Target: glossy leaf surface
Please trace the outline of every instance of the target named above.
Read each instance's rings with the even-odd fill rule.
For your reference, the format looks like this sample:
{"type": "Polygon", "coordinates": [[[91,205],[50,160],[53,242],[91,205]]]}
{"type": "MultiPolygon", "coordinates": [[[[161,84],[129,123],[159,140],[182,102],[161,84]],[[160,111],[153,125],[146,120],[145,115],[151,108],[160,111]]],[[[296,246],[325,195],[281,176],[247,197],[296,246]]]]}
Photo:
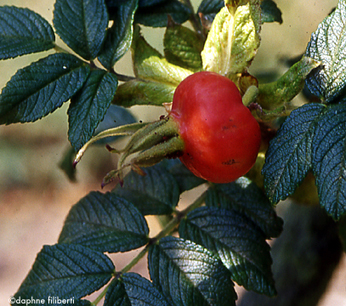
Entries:
{"type": "Polygon", "coordinates": [[[232,272],[232,280],[243,286],[248,290],[251,290],[271,296],[276,295],[271,269],[272,262],[269,252],[269,245],[266,243],[265,238],[258,229],[246,216],[234,210],[229,210],[220,208],[206,207],[202,207],[192,211],[188,214],[187,218],[182,221],[179,228],[180,237],[191,240],[203,246],[218,255],[222,262],[232,272]]]}
{"type": "Polygon", "coordinates": [[[326,209],[327,213],[337,220],[342,216],[346,214],[346,195],[345,193],[346,187],[346,104],[342,103],[328,108],[316,125],[315,134],[312,144],[313,151],[312,166],[313,171],[316,177],[316,183],[320,200],[320,204],[326,209]]]}
{"type": "Polygon", "coordinates": [[[166,159],[162,161],[160,165],[164,167],[172,174],[179,186],[180,190],[181,193],[187,190],[189,190],[194,188],[204,183],[206,183],[206,181],[196,176],[189,170],[186,167],[179,159],[166,159]]]}
{"type": "Polygon", "coordinates": [[[313,73],[307,78],[307,85],[311,93],[315,95],[327,103],[331,102],[339,96],[340,96],[345,87],[346,79],[345,67],[346,57],[346,1],[338,1],[337,9],[332,13],[319,25],[317,29],[312,35],[306,51],[306,55],[316,60],[321,62],[322,66],[313,73]]]}
{"type": "Polygon", "coordinates": [[[189,241],[173,237],[166,237],[160,240],[158,244],[151,247],[148,258],[150,275],[154,285],[159,288],[170,302],[172,305],[194,305],[207,306],[205,305],[226,306],[235,305],[236,296],[231,279],[230,273],[222,264],[211,252],[201,246],[189,241]]]}
{"type": "Polygon", "coordinates": [[[51,246],[44,246],[38,255],[32,268],[14,297],[29,298],[33,297],[43,299],[48,302],[48,298],[53,296],[68,299],[73,298],[78,299],[91,293],[97,290],[107,283],[111,278],[114,267],[113,262],[105,255],[79,245],[58,244],[51,246]]]}
{"type": "Polygon", "coordinates": [[[1,94],[0,99],[0,124],[7,124],[19,122],[31,122],[41,118],[47,115],[55,110],[68,100],[81,88],[89,74],[90,68],[82,61],[73,55],[58,53],[53,54],[17,71],[17,72],[6,85],[1,94]]]}
{"type": "Polygon", "coordinates": [[[175,22],[180,23],[187,21],[191,13],[192,13],[188,6],[187,6],[178,0],[166,0],[156,4],[153,3],[158,1],[150,1],[155,5],[148,5],[140,7],[136,13],[135,18],[136,23],[152,27],[166,27],[167,25],[168,16],[171,16],[175,22]]]}
{"type": "Polygon", "coordinates": [[[72,1],[66,0],[57,0],[55,4],[53,23],[57,32],[64,42],[73,50],[84,58],[89,60],[95,58],[101,50],[106,34],[106,29],[108,26],[108,15],[106,6],[104,0],[95,0],[91,1],[87,0],[76,0],[72,1]]]}
{"type": "Polygon", "coordinates": [[[283,124],[279,130],[276,137],[271,141],[266,157],[266,162],[263,168],[264,182],[266,191],[268,196],[273,203],[277,203],[280,200],[286,199],[289,195],[293,193],[297,187],[303,180],[311,168],[312,140],[314,136],[315,126],[323,114],[326,110],[325,106],[321,104],[308,104],[292,112],[283,124]]]}
{"type": "Polygon", "coordinates": [[[260,188],[254,183],[244,177],[242,177],[232,183],[226,184],[216,184],[207,190],[208,192],[206,202],[207,206],[215,207],[219,207],[231,210],[235,210],[240,212],[246,216],[250,220],[261,230],[266,238],[275,237],[279,236],[282,230],[282,221],[276,214],[268,199],[260,188]]]}
{"type": "Polygon", "coordinates": [[[98,58],[102,65],[108,69],[112,68],[117,61],[127,52],[131,45],[133,34],[133,27],[134,15],[137,8],[138,0],[130,0],[123,4],[118,7],[115,14],[114,18],[114,22],[111,28],[107,30],[107,35],[104,43],[102,51],[98,58]]]}
{"type": "Polygon", "coordinates": [[[26,8],[20,8],[12,6],[4,6],[0,8],[0,59],[4,59],[13,58],[21,55],[48,50],[54,47],[55,36],[52,28],[48,22],[38,14],[26,8]]]}
{"type": "Polygon", "coordinates": [[[91,192],[72,207],[65,221],[65,223],[59,238],[59,243],[79,244],[103,252],[123,252],[138,248],[148,242],[148,235],[149,231],[145,219],[135,207],[130,202],[111,193],[103,194],[99,192],[91,192]]]}
{"type": "Polygon", "coordinates": [[[264,0],[262,1],[261,2],[261,14],[262,22],[277,22],[281,24],[283,22],[282,18],[282,14],[281,11],[277,6],[275,2],[271,0],[264,0]]]}
{"type": "Polygon", "coordinates": [[[142,214],[147,215],[151,214],[155,215],[170,214],[178,203],[180,194],[178,185],[174,178],[170,173],[159,166],[149,167],[144,169],[146,175],[142,176],[132,171],[124,179],[124,183],[122,187],[119,184],[114,190],[115,194],[125,198],[136,206],[142,214]]]}
{"type": "Polygon", "coordinates": [[[118,81],[116,75],[100,70],[92,70],[81,90],[71,99],[71,104],[68,111],[69,119],[69,139],[76,152],[93,136],[96,128],[103,119],[107,110],[109,107],[117,89],[118,81]]]}
{"type": "Polygon", "coordinates": [[[142,305],[151,306],[168,306],[170,305],[159,291],[150,281],[139,275],[134,273],[124,273],[121,278],[113,281],[106,295],[105,302],[105,306],[121,305],[122,306],[142,305]]]}

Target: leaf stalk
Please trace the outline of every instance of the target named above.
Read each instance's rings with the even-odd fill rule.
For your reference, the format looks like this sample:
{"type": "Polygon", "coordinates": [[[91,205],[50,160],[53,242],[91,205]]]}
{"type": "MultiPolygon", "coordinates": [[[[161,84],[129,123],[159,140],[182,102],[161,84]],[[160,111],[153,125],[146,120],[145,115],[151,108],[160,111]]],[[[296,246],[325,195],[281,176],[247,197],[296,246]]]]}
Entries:
{"type": "MultiPolygon", "coordinates": [[[[120,275],[125,273],[129,271],[146,255],[150,248],[150,246],[158,241],[162,238],[171,234],[175,230],[177,226],[180,222],[189,212],[203,204],[206,198],[206,190],[189,206],[183,210],[177,212],[175,216],[155,237],[151,238],[149,242],[141,252],[128,264],[119,272],[121,273],[116,273],[116,275],[120,275]]],[[[97,305],[106,294],[109,288],[111,283],[109,283],[91,305],[97,305]]]]}

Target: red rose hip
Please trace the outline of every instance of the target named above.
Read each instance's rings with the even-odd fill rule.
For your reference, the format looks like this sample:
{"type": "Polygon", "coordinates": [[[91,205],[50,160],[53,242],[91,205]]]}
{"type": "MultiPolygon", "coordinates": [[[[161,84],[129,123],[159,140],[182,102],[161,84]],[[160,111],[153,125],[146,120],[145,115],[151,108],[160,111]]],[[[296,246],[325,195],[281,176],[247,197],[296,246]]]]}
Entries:
{"type": "Polygon", "coordinates": [[[243,105],[241,96],[237,87],[232,81],[225,77],[212,72],[198,72],[188,77],[179,84],[174,93],[172,109],[169,115],[178,125],[179,133],[184,143],[184,149],[183,154],[180,158],[187,168],[197,176],[215,183],[226,183],[231,182],[246,174],[255,163],[261,141],[260,126],[247,107],[243,105]]]}

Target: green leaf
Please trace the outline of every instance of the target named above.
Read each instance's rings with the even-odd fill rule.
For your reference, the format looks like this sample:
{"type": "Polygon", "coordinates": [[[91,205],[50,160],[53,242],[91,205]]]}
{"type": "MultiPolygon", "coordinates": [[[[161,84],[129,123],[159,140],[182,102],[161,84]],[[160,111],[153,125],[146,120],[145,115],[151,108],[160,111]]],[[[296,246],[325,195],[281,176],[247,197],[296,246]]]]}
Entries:
{"type": "Polygon", "coordinates": [[[311,92],[323,101],[327,103],[331,102],[344,92],[346,80],[346,74],[345,70],[346,56],[346,1],[339,1],[336,10],[331,14],[319,25],[317,29],[312,35],[306,51],[306,55],[322,63],[321,67],[309,75],[306,83],[311,92]]]}
{"type": "Polygon", "coordinates": [[[166,59],[171,63],[194,71],[202,70],[202,64],[201,53],[204,44],[195,32],[181,25],[175,23],[170,19],[165,33],[164,40],[164,51],[166,59]]]}
{"type": "Polygon", "coordinates": [[[111,28],[107,32],[106,39],[101,53],[98,58],[102,65],[108,69],[112,68],[115,64],[127,51],[130,47],[132,42],[133,32],[133,27],[134,15],[137,8],[138,0],[131,0],[119,6],[114,17],[114,22],[111,28]]]}
{"type": "Polygon", "coordinates": [[[90,69],[85,63],[73,55],[58,53],[53,54],[17,71],[17,72],[6,85],[0,97],[0,124],[8,124],[18,122],[32,122],[45,116],[57,109],[65,102],[71,98],[82,86],[88,76],[90,69]]]}
{"type": "Polygon", "coordinates": [[[264,178],[264,184],[267,195],[272,202],[276,203],[280,200],[286,199],[289,195],[293,193],[297,187],[303,180],[312,166],[311,162],[312,146],[312,140],[314,136],[316,125],[326,111],[326,107],[322,104],[313,104],[311,103],[294,110],[282,125],[274,139],[270,143],[266,156],[266,161],[262,171],[264,178]]]}
{"type": "Polygon", "coordinates": [[[21,285],[14,297],[21,297],[22,299],[34,297],[34,298],[43,299],[48,302],[48,297],[58,297],[61,299],[78,299],[91,293],[99,289],[107,283],[110,279],[114,270],[114,266],[112,262],[106,255],[78,245],[57,244],[52,246],[44,246],[37,256],[34,264],[31,270],[21,285]]]}
{"type": "MultiPolygon", "coordinates": [[[[139,0],[138,2],[138,6],[141,7],[145,7],[154,5],[167,1],[171,1],[169,0],[139,0]]],[[[109,9],[121,7],[120,6],[127,2],[127,0],[106,0],[106,4],[109,9]]]]}
{"type": "MultiPolygon", "coordinates": [[[[282,15],[281,11],[277,6],[275,2],[271,0],[262,0],[260,4],[261,10],[261,23],[270,22],[275,22],[282,23],[282,15]]],[[[202,13],[204,17],[211,21],[215,18],[215,16],[225,5],[225,0],[203,0],[200,5],[198,9],[198,13],[202,13]]]]}
{"type": "Polygon", "coordinates": [[[119,278],[115,278],[111,283],[108,289],[105,297],[104,306],[132,306],[132,304],[129,298],[125,289],[124,283],[119,278]]]}
{"type": "Polygon", "coordinates": [[[209,188],[207,194],[206,205],[212,207],[217,207],[239,211],[254,223],[264,234],[266,238],[276,237],[279,236],[282,230],[282,221],[276,214],[269,201],[261,189],[254,183],[244,177],[242,177],[232,183],[226,184],[216,184],[209,188]]]}
{"type": "Polygon", "coordinates": [[[133,42],[132,46],[134,71],[136,76],[141,79],[146,80],[154,81],[171,85],[176,87],[185,78],[193,73],[192,71],[183,68],[169,63],[167,61],[160,53],[149,45],[141,35],[138,26],[135,30],[133,42]]]}
{"type": "Polygon", "coordinates": [[[113,103],[125,107],[130,107],[134,105],[151,105],[162,106],[163,103],[170,102],[173,100],[173,95],[176,88],[177,87],[170,84],[162,83],[154,81],[149,81],[131,80],[120,85],[113,100],[113,103]]]}
{"type": "Polygon", "coordinates": [[[139,6],[141,7],[145,7],[155,5],[166,1],[167,3],[167,0],[139,0],[139,6]]]}
{"type": "Polygon", "coordinates": [[[271,268],[272,261],[269,253],[270,247],[266,242],[262,232],[245,216],[234,210],[228,210],[220,208],[201,207],[189,213],[186,219],[183,219],[179,227],[179,234],[181,238],[191,240],[203,246],[218,255],[222,262],[232,272],[232,280],[245,287],[246,289],[272,296],[276,294],[271,268]]]}
{"type": "Polygon", "coordinates": [[[154,5],[150,5],[143,7],[139,7],[136,13],[135,18],[135,22],[141,24],[145,26],[156,27],[166,27],[167,25],[168,16],[172,17],[174,21],[181,24],[188,20],[191,14],[193,13],[190,8],[178,0],[170,0],[168,1],[163,1],[154,5]]]}
{"type": "Polygon", "coordinates": [[[337,220],[346,214],[346,196],[345,192],[346,188],[346,103],[341,104],[329,107],[327,109],[316,125],[314,138],[312,144],[312,168],[316,178],[316,183],[318,191],[320,202],[330,216],[337,220]]]}
{"type": "Polygon", "coordinates": [[[279,9],[274,1],[270,0],[265,0],[261,1],[261,16],[263,24],[265,22],[269,23],[270,22],[277,22],[281,24],[283,22],[282,17],[282,13],[280,9],[279,9]]]}
{"type": "Polygon", "coordinates": [[[9,6],[0,7],[0,59],[4,59],[13,58],[21,55],[48,50],[54,47],[55,36],[52,28],[48,22],[38,14],[28,9],[9,6]]]}
{"type": "Polygon", "coordinates": [[[257,102],[264,108],[269,110],[271,109],[275,109],[291,101],[297,94],[301,92],[304,87],[306,77],[307,77],[312,70],[320,65],[320,63],[309,57],[303,56],[302,59],[292,66],[291,66],[289,70],[276,81],[270,83],[259,85],[259,93],[257,98],[257,102]]]}
{"type": "Polygon", "coordinates": [[[161,239],[157,245],[153,245],[149,251],[148,262],[150,275],[154,285],[167,297],[171,304],[177,305],[192,305],[205,306],[209,305],[222,306],[226,306],[235,305],[236,295],[230,273],[216,257],[209,251],[201,246],[190,241],[170,236],[161,239]]]}
{"type": "Polygon", "coordinates": [[[116,75],[100,70],[93,70],[84,84],[77,94],[72,97],[70,106],[68,111],[69,121],[69,139],[76,152],[92,137],[98,124],[103,120],[106,112],[109,107],[117,89],[118,81],[116,75]]]}
{"type": "Polygon", "coordinates": [[[258,0],[253,0],[243,5],[232,7],[225,7],[216,15],[206,41],[202,54],[203,68],[204,70],[216,72],[222,75],[231,77],[243,72],[248,68],[256,53],[260,43],[259,31],[260,29],[260,9],[258,0]]]}
{"type": "Polygon", "coordinates": [[[174,178],[170,173],[159,166],[153,166],[155,167],[146,168],[145,171],[146,175],[142,176],[132,171],[125,177],[123,186],[118,185],[113,192],[121,197],[125,198],[136,206],[143,215],[155,215],[168,214],[172,213],[173,209],[178,203],[180,194],[178,185],[174,178]]]}
{"type": "Polygon", "coordinates": [[[184,192],[184,191],[192,189],[206,182],[206,181],[196,176],[189,170],[186,167],[180,160],[176,158],[177,159],[165,159],[159,164],[168,170],[173,176],[178,184],[179,185],[180,193],[184,192]]]}
{"type": "Polygon", "coordinates": [[[139,275],[134,273],[124,273],[120,279],[115,279],[111,284],[107,292],[105,300],[104,306],[128,306],[135,305],[158,306],[168,306],[170,305],[163,296],[158,290],[150,281],[139,275]]]}
{"type": "Polygon", "coordinates": [[[202,13],[204,15],[214,15],[220,11],[225,5],[225,4],[224,0],[203,0],[200,4],[198,8],[198,13],[202,13]]]}
{"type": "Polygon", "coordinates": [[[106,34],[106,30],[108,26],[108,17],[107,8],[104,0],[95,0],[91,1],[87,0],[77,0],[73,1],[65,0],[57,0],[55,4],[54,16],[53,23],[58,34],[69,47],[84,58],[89,60],[96,58],[102,47],[106,34]]]}
{"type": "Polygon", "coordinates": [[[148,242],[148,234],[149,232],[146,221],[134,205],[125,199],[119,197],[112,193],[103,194],[99,192],[91,192],[72,207],[65,221],[65,223],[59,238],[59,243],[79,244],[102,252],[123,252],[132,250],[140,247],[148,242]]]}

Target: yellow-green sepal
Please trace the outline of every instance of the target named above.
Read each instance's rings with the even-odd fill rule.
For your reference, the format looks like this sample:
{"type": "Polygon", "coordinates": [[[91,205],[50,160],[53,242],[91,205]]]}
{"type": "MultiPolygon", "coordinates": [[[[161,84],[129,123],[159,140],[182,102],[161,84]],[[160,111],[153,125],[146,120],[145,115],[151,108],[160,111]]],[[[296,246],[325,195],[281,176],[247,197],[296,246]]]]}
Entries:
{"type": "Polygon", "coordinates": [[[194,71],[198,71],[202,69],[202,65],[201,52],[203,48],[204,42],[197,33],[193,31],[188,28],[176,23],[170,18],[169,19],[167,27],[164,38],[164,51],[166,59],[171,63],[190,70],[194,71]]]}
{"type": "Polygon", "coordinates": [[[132,46],[132,54],[134,70],[135,74],[138,79],[152,81],[169,84],[174,86],[178,86],[180,82],[193,73],[191,70],[185,69],[176,65],[169,63],[160,53],[147,43],[143,36],[140,33],[139,25],[135,28],[132,46]]]}
{"type": "Polygon", "coordinates": [[[215,72],[228,77],[234,80],[249,67],[260,45],[260,38],[259,34],[261,25],[260,21],[261,19],[260,0],[252,0],[248,1],[225,1],[226,6],[217,14],[213,22],[202,53],[203,70],[215,72]]]}
{"type": "Polygon", "coordinates": [[[283,107],[295,97],[303,89],[307,75],[314,69],[320,66],[320,62],[308,57],[303,56],[301,60],[292,66],[285,74],[280,77],[277,81],[265,84],[259,85],[259,93],[257,98],[257,102],[263,109],[270,110],[274,110],[283,107]]]}

